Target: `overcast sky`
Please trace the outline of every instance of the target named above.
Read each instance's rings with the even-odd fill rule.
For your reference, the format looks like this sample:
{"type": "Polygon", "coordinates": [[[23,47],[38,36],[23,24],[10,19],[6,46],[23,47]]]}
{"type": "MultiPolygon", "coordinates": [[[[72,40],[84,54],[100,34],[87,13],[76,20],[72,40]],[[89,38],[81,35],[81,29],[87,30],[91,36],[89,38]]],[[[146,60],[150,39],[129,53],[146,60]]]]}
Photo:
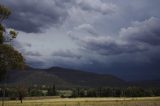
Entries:
{"type": "Polygon", "coordinates": [[[12,9],[12,14],[9,18],[5,23],[6,27],[13,28],[19,32],[18,37],[12,43],[23,55],[26,59],[26,63],[31,66],[41,68],[47,68],[55,66],[59,66],[64,67],[84,70],[94,72],[102,73],[113,74],[128,80],[135,79],[160,79],[160,9],[160,0],[0,0],[1,3],[7,6],[12,9]]]}

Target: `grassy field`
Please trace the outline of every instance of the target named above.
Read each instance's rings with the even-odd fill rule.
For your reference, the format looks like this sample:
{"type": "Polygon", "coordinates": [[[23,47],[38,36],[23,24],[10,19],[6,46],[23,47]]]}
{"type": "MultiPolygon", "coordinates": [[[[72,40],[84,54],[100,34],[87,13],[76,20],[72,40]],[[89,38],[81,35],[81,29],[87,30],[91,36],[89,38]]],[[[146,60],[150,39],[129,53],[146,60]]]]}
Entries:
{"type": "Polygon", "coordinates": [[[60,98],[58,99],[50,99],[34,100],[24,100],[22,105],[20,102],[21,101],[5,101],[5,106],[160,106],[160,97],[147,97],[149,98],[145,97],[147,98],[83,98],[69,99],[65,98],[65,99],[60,98]]]}

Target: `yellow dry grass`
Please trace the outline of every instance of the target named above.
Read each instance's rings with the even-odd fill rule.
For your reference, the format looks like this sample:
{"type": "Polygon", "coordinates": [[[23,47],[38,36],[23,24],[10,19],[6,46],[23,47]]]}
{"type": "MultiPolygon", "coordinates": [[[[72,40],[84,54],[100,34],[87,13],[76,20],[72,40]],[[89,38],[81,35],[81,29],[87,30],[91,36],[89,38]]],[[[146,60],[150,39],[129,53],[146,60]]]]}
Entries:
{"type": "Polygon", "coordinates": [[[34,100],[24,100],[22,105],[20,102],[21,101],[5,101],[5,106],[160,106],[160,97],[146,97],[144,98],[84,98],[68,99],[69,98],[61,99],[63,98],[55,99],[50,99],[34,100]]]}

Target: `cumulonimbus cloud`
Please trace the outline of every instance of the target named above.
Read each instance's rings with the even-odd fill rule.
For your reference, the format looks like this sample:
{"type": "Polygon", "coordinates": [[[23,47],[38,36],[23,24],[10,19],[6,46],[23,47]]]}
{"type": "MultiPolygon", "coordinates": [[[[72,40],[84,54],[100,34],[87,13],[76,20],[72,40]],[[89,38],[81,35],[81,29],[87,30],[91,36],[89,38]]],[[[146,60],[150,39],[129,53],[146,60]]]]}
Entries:
{"type": "Polygon", "coordinates": [[[9,0],[2,1],[2,4],[5,4],[12,9],[12,14],[9,19],[6,23],[8,27],[11,27],[17,30],[18,30],[29,33],[37,33],[42,32],[46,29],[54,26],[56,27],[60,25],[65,21],[69,14],[70,8],[74,7],[84,9],[82,10],[90,12],[93,11],[98,12],[104,14],[109,14],[115,12],[116,6],[112,4],[105,3],[100,0],[57,0],[43,0],[39,2],[39,0],[13,0],[15,1],[9,0]]]}
{"type": "Polygon", "coordinates": [[[81,37],[77,37],[73,35],[70,35],[73,39],[78,41],[80,45],[82,45],[85,49],[104,55],[116,55],[124,53],[129,53],[142,52],[148,50],[150,46],[159,46],[160,44],[160,20],[159,18],[151,17],[151,18],[142,22],[136,22],[131,26],[127,28],[122,28],[119,33],[119,35],[115,37],[109,36],[93,36],[81,37]]]}
{"type": "Polygon", "coordinates": [[[69,50],[58,50],[60,51],[56,51],[52,53],[52,56],[56,57],[69,58],[73,58],[80,59],[81,57],[81,55],[75,53],[69,50]]]}
{"type": "Polygon", "coordinates": [[[35,33],[44,31],[44,29],[46,29],[52,26],[62,24],[65,19],[67,16],[67,10],[65,9],[65,5],[63,2],[63,6],[59,5],[58,5],[61,0],[42,0],[40,3],[39,0],[13,0],[15,1],[10,0],[6,0],[1,3],[8,5],[7,6],[11,8],[12,12],[12,14],[9,18],[6,24],[7,24],[8,27],[16,28],[14,29],[22,31],[29,33],[35,33]]]}
{"type": "Polygon", "coordinates": [[[156,46],[160,45],[160,20],[159,18],[151,17],[151,18],[142,22],[134,22],[132,26],[127,28],[122,28],[120,32],[120,36],[122,40],[123,39],[129,42],[136,43],[144,43],[155,46],[158,45],[156,46]]]}
{"type": "Polygon", "coordinates": [[[107,14],[114,13],[116,11],[117,7],[116,5],[109,3],[105,3],[101,0],[76,0],[77,4],[80,5],[81,8],[87,11],[93,11],[101,13],[105,15],[107,14]]]}

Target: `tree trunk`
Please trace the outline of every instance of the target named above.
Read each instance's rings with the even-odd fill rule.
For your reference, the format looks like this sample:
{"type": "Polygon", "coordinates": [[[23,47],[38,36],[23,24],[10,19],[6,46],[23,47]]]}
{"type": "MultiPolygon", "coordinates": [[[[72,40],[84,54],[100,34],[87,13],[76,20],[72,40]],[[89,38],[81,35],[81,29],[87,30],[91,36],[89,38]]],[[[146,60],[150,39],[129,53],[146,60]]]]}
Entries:
{"type": "Polygon", "coordinates": [[[23,103],[22,99],[21,98],[21,103],[23,103]]]}
{"type": "Polygon", "coordinates": [[[4,106],[5,93],[5,86],[2,91],[3,96],[2,99],[2,106],[4,106]]]}

